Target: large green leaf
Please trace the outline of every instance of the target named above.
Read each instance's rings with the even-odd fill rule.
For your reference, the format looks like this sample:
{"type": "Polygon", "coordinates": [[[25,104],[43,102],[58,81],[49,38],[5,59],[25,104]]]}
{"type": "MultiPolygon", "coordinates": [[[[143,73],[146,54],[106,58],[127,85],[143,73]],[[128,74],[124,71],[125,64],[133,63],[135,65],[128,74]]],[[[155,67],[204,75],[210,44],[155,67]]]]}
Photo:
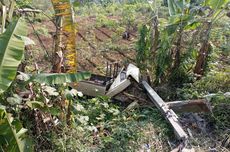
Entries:
{"type": "Polygon", "coordinates": [[[78,82],[82,80],[90,78],[91,74],[88,72],[81,72],[77,73],[70,73],[72,74],[68,73],[44,73],[31,76],[31,78],[27,81],[29,82],[34,81],[32,82],[44,83],[48,85],[58,84],[69,83],[78,82]]]}
{"type": "Polygon", "coordinates": [[[23,56],[24,48],[25,47],[24,42],[21,37],[22,36],[26,36],[26,26],[25,22],[21,19],[16,20],[18,21],[13,21],[10,26],[6,29],[5,33],[1,34],[0,37],[0,93],[2,93],[10,86],[16,75],[18,65],[19,65],[23,56]]]}
{"type": "Polygon", "coordinates": [[[0,107],[0,148],[2,151],[13,152],[29,152],[33,151],[33,149],[31,140],[28,139],[25,134],[27,130],[25,128],[24,129],[19,121],[20,120],[15,119],[10,115],[12,114],[7,113],[4,108],[0,107]]]}
{"type": "Polygon", "coordinates": [[[189,13],[188,10],[190,6],[191,1],[189,0],[168,0],[168,7],[170,16],[176,15],[180,14],[189,13]]]}

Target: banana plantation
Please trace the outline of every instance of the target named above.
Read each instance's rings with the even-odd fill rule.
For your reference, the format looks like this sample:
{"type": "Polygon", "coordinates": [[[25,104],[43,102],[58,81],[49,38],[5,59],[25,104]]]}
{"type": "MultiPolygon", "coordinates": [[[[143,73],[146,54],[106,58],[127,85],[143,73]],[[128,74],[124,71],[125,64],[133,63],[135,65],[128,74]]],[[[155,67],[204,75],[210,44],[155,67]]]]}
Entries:
{"type": "Polygon", "coordinates": [[[225,0],[0,0],[0,152],[230,152],[230,0],[225,0]]]}

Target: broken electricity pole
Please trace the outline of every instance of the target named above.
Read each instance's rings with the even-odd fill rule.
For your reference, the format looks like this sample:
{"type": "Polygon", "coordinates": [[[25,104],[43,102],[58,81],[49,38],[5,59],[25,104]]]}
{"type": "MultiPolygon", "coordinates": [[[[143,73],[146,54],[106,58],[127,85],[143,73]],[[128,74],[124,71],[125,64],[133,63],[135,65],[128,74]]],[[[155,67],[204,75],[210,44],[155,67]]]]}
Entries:
{"type": "Polygon", "coordinates": [[[142,81],[142,84],[145,89],[147,92],[151,100],[162,113],[166,119],[171,125],[173,128],[176,135],[178,139],[182,141],[186,141],[188,139],[188,135],[186,133],[183,129],[178,119],[178,117],[173,110],[169,108],[169,107],[162,99],[150,86],[146,81],[142,81]]]}

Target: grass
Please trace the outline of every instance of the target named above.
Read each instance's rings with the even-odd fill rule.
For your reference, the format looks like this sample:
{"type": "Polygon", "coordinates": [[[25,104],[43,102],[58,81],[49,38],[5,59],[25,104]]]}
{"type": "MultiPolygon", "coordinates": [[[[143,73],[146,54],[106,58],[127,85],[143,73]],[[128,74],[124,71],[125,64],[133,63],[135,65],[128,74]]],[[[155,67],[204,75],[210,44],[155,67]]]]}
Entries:
{"type": "Polygon", "coordinates": [[[77,101],[76,106],[81,109],[76,115],[76,123],[74,124],[72,129],[66,128],[57,136],[54,136],[53,141],[54,145],[53,148],[58,151],[62,150],[67,151],[71,151],[78,148],[78,151],[98,151],[102,152],[111,151],[121,152],[126,151],[146,150],[151,149],[151,151],[165,151],[169,150],[169,146],[166,143],[170,136],[173,138],[173,134],[171,129],[168,124],[164,119],[157,109],[153,108],[142,108],[138,107],[129,111],[120,109],[117,105],[112,103],[106,98],[94,98],[87,101],[77,101]],[[83,116],[88,119],[79,119],[83,116]]]}

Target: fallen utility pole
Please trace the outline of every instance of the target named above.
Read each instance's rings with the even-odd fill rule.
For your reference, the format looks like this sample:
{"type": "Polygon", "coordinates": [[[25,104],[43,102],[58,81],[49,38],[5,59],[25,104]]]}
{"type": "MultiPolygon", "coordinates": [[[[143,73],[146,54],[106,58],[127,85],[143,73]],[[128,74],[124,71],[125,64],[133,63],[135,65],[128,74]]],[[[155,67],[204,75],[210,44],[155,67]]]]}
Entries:
{"type": "MultiPolygon", "coordinates": [[[[190,112],[197,113],[207,113],[211,112],[211,106],[207,100],[205,99],[197,99],[195,100],[190,100],[174,101],[166,102],[166,103],[170,109],[177,113],[181,113],[186,112],[186,113],[190,112]]],[[[128,98],[132,100],[136,100],[144,103],[148,103],[148,101],[147,100],[140,97],[138,97],[132,94],[126,93],[128,92],[123,92],[124,95],[128,97],[128,98]]],[[[115,99],[120,100],[120,99],[115,97],[115,99]]]]}
{"type": "Polygon", "coordinates": [[[198,100],[193,100],[177,101],[167,102],[168,107],[174,111],[179,113],[184,112],[193,112],[197,113],[202,112],[207,112],[207,113],[211,111],[211,107],[208,103],[207,100],[203,99],[196,99],[198,100]]]}
{"type": "Polygon", "coordinates": [[[162,113],[166,119],[171,125],[173,128],[176,135],[179,140],[186,142],[188,138],[188,136],[184,130],[183,129],[178,119],[178,117],[173,110],[169,108],[169,107],[162,99],[150,86],[146,81],[142,81],[142,84],[145,89],[147,92],[151,100],[162,113]]]}

